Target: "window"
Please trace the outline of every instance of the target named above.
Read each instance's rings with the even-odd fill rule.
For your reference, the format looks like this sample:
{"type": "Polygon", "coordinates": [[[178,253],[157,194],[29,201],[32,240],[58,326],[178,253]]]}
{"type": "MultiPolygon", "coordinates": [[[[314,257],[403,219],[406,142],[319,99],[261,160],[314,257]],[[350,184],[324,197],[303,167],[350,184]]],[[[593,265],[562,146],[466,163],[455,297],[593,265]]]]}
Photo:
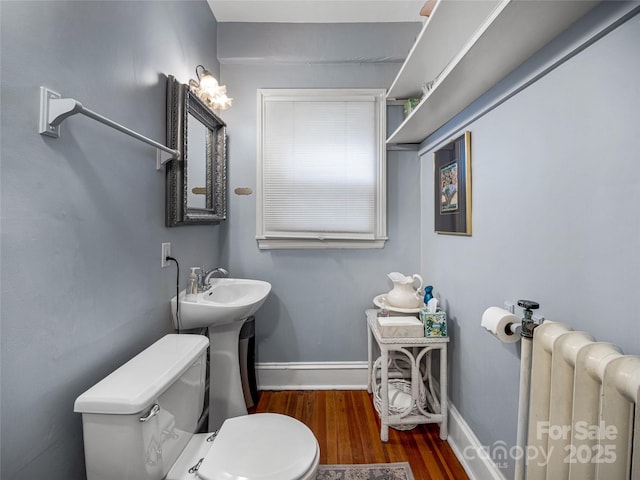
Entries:
{"type": "Polygon", "coordinates": [[[386,153],[384,142],[386,105],[383,89],[319,90],[268,90],[258,90],[258,147],[257,238],[260,249],[281,248],[382,248],[386,239],[386,153]]]}

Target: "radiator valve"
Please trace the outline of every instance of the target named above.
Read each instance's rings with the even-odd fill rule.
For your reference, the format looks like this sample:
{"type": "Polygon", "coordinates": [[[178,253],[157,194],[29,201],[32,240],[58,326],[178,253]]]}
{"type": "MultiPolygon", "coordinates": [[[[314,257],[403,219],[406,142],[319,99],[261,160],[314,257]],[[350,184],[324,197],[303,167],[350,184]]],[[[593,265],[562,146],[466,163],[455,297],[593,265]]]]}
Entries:
{"type": "Polygon", "coordinates": [[[521,337],[530,339],[533,338],[533,332],[535,328],[539,325],[533,321],[533,310],[539,309],[539,305],[537,302],[526,300],[518,300],[517,302],[518,306],[524,308],[523,315],[522,324],[521,337]]]}

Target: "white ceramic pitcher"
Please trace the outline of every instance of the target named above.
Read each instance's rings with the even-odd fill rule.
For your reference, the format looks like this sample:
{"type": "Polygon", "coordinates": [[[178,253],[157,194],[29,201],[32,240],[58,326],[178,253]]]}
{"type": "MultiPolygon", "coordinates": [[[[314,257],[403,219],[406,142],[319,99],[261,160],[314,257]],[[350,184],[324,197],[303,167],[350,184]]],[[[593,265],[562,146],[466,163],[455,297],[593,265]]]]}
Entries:
{"type": "Polygon", "coordinates": [[[411,276],[406,276],[398,272],[391,272],[388,275],[394,285],[393,289],[387,293],[386,298],[388,305],[408,309],[421,307],[423,302],[423,297],[421,292],[423,281],[420,275],[414,274],[411,276]],[[416,280],[419,282],[417,289],[414,289],[414,284],[416,280]]]}

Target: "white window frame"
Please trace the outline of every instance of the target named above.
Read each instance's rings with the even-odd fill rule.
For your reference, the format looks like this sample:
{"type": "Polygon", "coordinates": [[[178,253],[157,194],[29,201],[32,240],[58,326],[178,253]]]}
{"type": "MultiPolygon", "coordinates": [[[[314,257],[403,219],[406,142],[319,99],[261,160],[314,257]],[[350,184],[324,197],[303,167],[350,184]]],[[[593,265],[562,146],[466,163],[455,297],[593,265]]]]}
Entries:
{"type": "Polygon", "coordinates": [[[257,94],[257,143],[256,238],[260,249],[306,249],[341,248],[383,248],[387,239],[386,206],[386,93],[385,89],[258,89],[257,94]],[[291,232],[267,232],[263,219],[263,148],[264,142],[265,108],[267,102],[280,101],[325,101],[330,102],[359,100],[374,101],[375,121],[376,165],[375,222],[374,231],[369,235],[357,235],[344,233],[326,234],[306,234],[291,232]]]}

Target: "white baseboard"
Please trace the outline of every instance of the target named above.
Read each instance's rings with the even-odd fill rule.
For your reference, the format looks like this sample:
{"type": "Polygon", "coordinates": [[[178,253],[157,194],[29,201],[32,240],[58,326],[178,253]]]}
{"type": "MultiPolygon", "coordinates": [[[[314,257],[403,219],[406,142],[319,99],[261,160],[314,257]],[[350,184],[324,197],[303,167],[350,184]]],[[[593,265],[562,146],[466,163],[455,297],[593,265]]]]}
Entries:
{"type": "Polygon", "coordinates": [[[456,408],[449,402],[449,431],[448,442],[460,462],[471,480],[506,480],[503,474],[483,448],[479,440],[456,408]]]}
{"type": "Polygon", "coordinates": [[[359,390],[367,388],[367,361],[357,362],[300,362],[278,363],[256,363],[256,371],[258,389],[263,390],[359,390]]]}
{"type": "MultiPolygon", "coordinates": [[[[275,363],[256,363],[256,371],[258,390],[363,390],[367,388],[367,362],[299,362],[275,363]]],[[[484,449],[479,440],[453,404],[449,403],[448,442],[471,480],[507,480],[489,456],[484,453],[484,449]]],[[[435,388],[439,389],[436,381],[435,388]]]]}

